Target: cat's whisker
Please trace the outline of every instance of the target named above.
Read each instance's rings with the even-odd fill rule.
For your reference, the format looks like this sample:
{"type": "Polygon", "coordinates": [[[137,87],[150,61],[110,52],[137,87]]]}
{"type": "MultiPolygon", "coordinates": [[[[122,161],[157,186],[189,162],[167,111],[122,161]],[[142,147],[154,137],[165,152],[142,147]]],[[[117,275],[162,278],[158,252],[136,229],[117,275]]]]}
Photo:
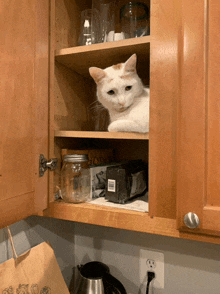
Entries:
{"type": "Polygon", "coordinates": [[[96,100],[89,105],[97,104],[99,104],[101,103],[97,100],[96,100]]]}
{"type": "Polygon", "coordinates": [[[89,105],[88,110],[91,111],[103,110],[106,108],[99,104],[96,105],[90,106],[89,105]]]}
{"type": "Polygon", "coordinates": [[[98,102],[95,103],[91,103],[88,108],[102,107],[104,106],[98,102]]]}

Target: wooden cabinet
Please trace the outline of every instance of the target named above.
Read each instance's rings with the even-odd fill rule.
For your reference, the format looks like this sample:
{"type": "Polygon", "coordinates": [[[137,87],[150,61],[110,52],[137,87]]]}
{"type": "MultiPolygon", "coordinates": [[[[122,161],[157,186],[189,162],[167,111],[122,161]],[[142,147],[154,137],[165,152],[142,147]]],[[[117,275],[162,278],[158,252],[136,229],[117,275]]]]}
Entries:
{"type": "Polygon", "coordinates": [[[10,223],[15,222],[47,207],[47,176],[40,179],[38,175],[39,156],[40,152],[48,156],[48,45],[49,25],[48,21],[49,17],[49,1],[33,1],[25,0],[21,2],[17,1],[6,0],[1,2],[1,61],[0,86],[1,90],[0,107],[0,227],[3,227],[10,223]]]}
{"type": "MultiPolygon", "coordinates": [[[[215,65],[218,43],[214,35],[217,24],[217,11],[214,7],[216,0],[210,1],[208,11],[205,4],[198,1],[194,4],[172,0],[144,0],[150,7],[150,36],[78,47],[80,16],[81,11],[92,6],[92,1],[68,0],[37,1],[31,4],[27,1],[22,8],[14,6],[14,13],[24,17],[12,18],[6,10],[11,1],[7,0],[5,6],[5,30],[11,27],[5,47],[5,54],[8,58],[5,64],[5,90],[9,95],[5,96],[3,113],[11,117],[11,127],[3,114],[3,139],[1,165],[1,227],[35,213],[56,218],[104,226],[170,236],[187,238],[219,243],[220,239],[209,236],[194,234],[184,229],[183,216],[189,212],[196,212],[201,219],[202,228],[210,230],[210,222],[201,214],[206,210],[218,216],[218,207],[217,184],[218,165],[216,160],[218,139],[216,135],[218,128],[218,108],[216,88],[217,66],[215,65]],[[61,148],[75,148],[114,148],[117,160],[140,158],[149,163],[149,213],[95,205],[90,203],[78,204],[71,204],[55,201],[55,194],[58,189],[61,163],[61,148]],[[97,66],[103,68],[125,61],[134,53],[138,54],[138,72],[144,83],[150,85],[150,130],[148,134],[98,132],[93,129],[88,119],[88,108],[95,99],[95,85],[88,72],[89,66],[97,66]],[[41,179],[38,174],[39,154],[44,154],[48,159],[56,156],[59,160],[59,168],[54,172],[47,171],[41,179]],[[23,75],[13,71],[13,66],[19,61],[18,68],[24,68],[23,75]],[[205,191],[211,191],[207,201],[208,205],[203,209],[205,191]],[[30,70],[26,71],[26,63],[20,61],[30,59],[30,70]],[[17,33],[22,39],[15,39],[15,29],[21,26],[17,33]],[[15,48],[24,47],[17,58],[15,48]],[[8,48],[14,43],[14,47],[9,57],[8,48]],[[25,20],[33,16],[31,25],[25,20]],[[199,11],[195,22],[194,12],[199,11]],[[19,144],[15,140],[19,133],[19,144]],[[14,100],[18,102],[13,109],[14,100]],[[31,39],[24,38],[27,34],[31,39]],[[13,160],[17,163],[15,168],[13,160]],[[204,227],[205,222],[209,227],[204,227]]],[[[213,224],[212,231],[219,229],[213,224]]]]}
{"type": "Polygon", "coordinates": [[[184,216],[189,212],[196,213],[200,221],[199,226],[191,231],[195,233],[200,233],[220,235],[220,158],[219,154],[220,140],[219,132],[220,128],[220,112],[219,108],[220,102],[220,86],[219,88],[220,75],[218,69],[220,65],[220,52],[219,54],[220,40],[217,36],[220,23],[219,15],[220,11],[220,5],[218,1],[213,0],[211,1],[196,1],[192,3],[189,1],[183,1],[182,18],[182,56],[180,65],[181,69],[181,75],[180,79],[181,83],[180,97],[178,111],[178,138],[177,142],[178,150],[178,181],[178,227],[184,231],[186,227],[183,222],[184,216]]]}

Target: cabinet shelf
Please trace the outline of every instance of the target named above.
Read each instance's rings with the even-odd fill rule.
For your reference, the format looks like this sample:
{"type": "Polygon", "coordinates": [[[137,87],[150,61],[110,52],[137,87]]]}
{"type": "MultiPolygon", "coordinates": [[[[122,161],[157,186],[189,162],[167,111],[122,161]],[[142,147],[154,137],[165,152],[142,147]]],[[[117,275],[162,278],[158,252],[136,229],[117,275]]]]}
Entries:
{"type": "Polygon", "coordinates": [[[102,68],[104,68],[110,65],[119,63],[125,60],[133,54],[136,53],[138,57],[138,63],[143,64],[149,63],[150,42],[151,38],[149,35],[145,37],[135,38],[131,39],[127,39],[119,41],[96,44],[91,45],[87,46],[80,46],[62,49],[55,52],[55,59],[60,63],[70,68],[80,74],[86,77],[89,77],[88,67],[95,66],[102,68]]]}
{"type": "Polygon", "coordinates": [[[149,140],[149,133],[144,134],[138,133],[129,133],[123,132],[125,133],[115,132],[105,132],[85,131],[62,131],[56,130],[54,136],[55,134],[55,137],[77,138],[85,138],[104,139],[124,139],[143,140],[149,140]]]}
{"type": "Polygon", "coordinates": [[[122,229],[143,232],[164,235],[175,237],[179,237],[179,233],[176,229],[176,222],[174,219],[156,218],[158,217],[151,218],[148,213],[109,207],[89,203],[73,204],[67,203],[60,201],[51,202],[49,208],[44,214],[55,218],[72,221],[97,225],[122,229]]]}

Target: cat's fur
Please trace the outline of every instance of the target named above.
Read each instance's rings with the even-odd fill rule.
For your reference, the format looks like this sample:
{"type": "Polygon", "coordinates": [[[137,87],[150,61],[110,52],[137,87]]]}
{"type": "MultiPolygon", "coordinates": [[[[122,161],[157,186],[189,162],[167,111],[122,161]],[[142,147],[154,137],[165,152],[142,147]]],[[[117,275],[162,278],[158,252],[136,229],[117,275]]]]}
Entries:
{"type": "Polygon", "coordinates": [[[149,132],[149,88],[144,87],[143,83],[137,74],[136,69],[137,56],[134,53],[125,63],[114,65],[103,70],[96,67],[90,67],[89,70],[90,74],[96,83],[97,85],[97,97],[100,103],[109,111],[110,119],[110,123],[108,127],[108,131],[113,132],[135,132],[144,133],[149,132]]]}

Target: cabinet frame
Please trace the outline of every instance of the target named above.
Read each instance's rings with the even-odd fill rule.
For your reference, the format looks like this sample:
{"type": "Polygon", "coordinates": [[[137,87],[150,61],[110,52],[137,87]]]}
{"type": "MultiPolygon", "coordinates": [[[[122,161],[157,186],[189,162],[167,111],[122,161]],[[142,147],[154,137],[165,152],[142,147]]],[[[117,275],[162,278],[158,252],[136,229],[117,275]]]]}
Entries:
{"type": "MultiPolygon", "coordinates": [[[[172,228],[170,234],[177,237],[178,233],[175,229],[176,207],[176,197],[175,176],[176,168],[175,164],[176,160],[176,113],[177,109],[176,98],[178,94],[178,68],[177,64],[178,54],[178,34],[180,18],[179,9],[179,5],[176,1],[165,0],[161,6],[160,0],[151,0],[151,36],[145,37],[150,43],[150,56],[151,60],[150,73],[151,77],[150,84],[150,88],[154,89],[151,94],[151,104],[150,108],[151,116],[155,118],[150,122],[149,142],[150,154],[149,164],[152,171],[150,178],[150,194],[154,196],[150,198],[150,210],[148,214],[144,214],[137,212],[124,211],[123,209],[113,209],[100,207],[87,203],[79,205],[60,203],[54,202],[54,197],[51,193],[53,184],[53,176],[50,175],[50,185],[49,210],[45,211],[45,215],[58,218],[116,227],[120,228],[150,232],[154,231],[162,233],[162,229],[156,228],[157,225],[155,220],[158,218],[161,227],[169,234],[166,227],[172,228]],[[140,223],[145,218],[145,224],[141,230],[140,223]],[[87,220],[82,216],[87,211],[89,216],[87,220]],[[103,212],[108,215],[106,224],[106,217],[102,218],[103,212]],[[127,219],[128,225],[125,225],[126,221],[122,221],[122,218],[127,219]],[[173,18],[169,18],[172,11],[173,18]],[[132,219],[133,225],[129,225],[132,219]],[[155,224],[152,228],[150,223],[155,224]],[[170,85],[166,92],[168,83],[170,85]],[[146,222],[149,221],[149,228],[146,222]],[[113,217],[114,221],[110,221],[113,217]]],[[[54,53],[55,39],[53,28],[55,25],[55,1],[51,0],[51,26],[53,39],[51,42],[51,94],[50,101],[52,111],[50,117],[51,125],[54,126],[54,96],[53,92],[54,88],[54,82],[53,78],[54,70],[54,59],[56,53],[59,62],[74,69],[75,65],[72,61],[68,64],[72,54],[78,56],[83,55],[82,51],[88,52],[97,50],[111,52],[119,52],[128,46],[135,49],[136,46],[143,46],[145,38],[136,40],[132,39],[126,40],[111,43],[92,45],[85,48],[76,47],[64,49],[60,49],[54,53]]],[[[55,130],[52,126],[50,138],[50,157],[54,157],[54,147],[53,145],[54,135],[61,137],[70,137],[72,136],[82,138],[92,137],[92,133],[55,130]]],[[[104,139],[109,138],[119,139],[124,137],[133,139],[148,139],[148,135],[103,133],[99,136],[104,139]]],[[[80,69],[82,74],[86,71],[80,69]]]]}

